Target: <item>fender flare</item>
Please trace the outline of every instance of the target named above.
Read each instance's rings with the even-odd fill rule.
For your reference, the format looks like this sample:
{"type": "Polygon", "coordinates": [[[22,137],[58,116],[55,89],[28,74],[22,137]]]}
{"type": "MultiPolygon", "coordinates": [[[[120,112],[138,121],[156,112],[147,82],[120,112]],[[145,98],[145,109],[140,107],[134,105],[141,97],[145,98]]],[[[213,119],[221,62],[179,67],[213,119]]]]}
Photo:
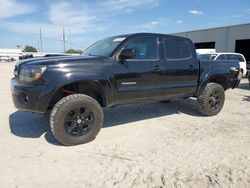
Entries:
{"type": "Polygon", "coordinates": [[[114,103],[114,99],[113,90],[111,83],[107,76],[104,74],[100,74],[96,75],[91,73],[87,74],[86,74],[82,72],[71,72],[73,73],[68,73],[62,74],[58,76],[54,79],[46,84],[46,89],[43,90],[39,97],[41,99],[38,105],[39,106],[41,106],[44,112],[46,111],[49,104],[58,90],[63,86],[75,83],[86,82],[90,81],[95,83],[98,85],[98,89],[100,89],[102,99],[105,105],[105,106],[109,106],[113,104],[114,103]]]}
{"type": "Polygon", "coordinates": [[[201,75],[201,78],[199,82],[199,87],[198,87],[196,92],[194,96],[196,97],[200,96],[202,92],[208,83],[212,81],[213,82],[220,84],[225,89],[223,90],[227,90],[229,87],[229,79],[228,74],[222,73],[219,68],[215,70],[211,71],[204,75],[205,76],[201,75]]]}

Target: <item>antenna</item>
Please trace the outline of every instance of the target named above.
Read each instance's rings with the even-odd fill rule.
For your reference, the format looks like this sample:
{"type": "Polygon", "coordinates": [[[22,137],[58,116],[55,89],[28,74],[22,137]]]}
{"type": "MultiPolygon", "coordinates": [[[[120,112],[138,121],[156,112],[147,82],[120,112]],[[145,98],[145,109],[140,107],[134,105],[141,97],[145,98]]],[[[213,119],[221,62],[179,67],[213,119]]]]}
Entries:
{"type": "Polygon", "coordinates": [[[68,39],[69,37],[70,50],[72,48],[71,45],[71,35],[70,26],[69,29],[68,39]]]}
{"type": "Polygon", "coordinates": [[[65,45],[67,38],[66,40],[65,31],[63,27],[63,37],[62,35],[63,46],[64,54],[66,50],[65,49],[65,45]]]}
{"type": "Polygon", "coordinates": [[[41,26],[40,29],[40,52],[42,52],[43,51],[42,46],[42,35],[41,26]]]}

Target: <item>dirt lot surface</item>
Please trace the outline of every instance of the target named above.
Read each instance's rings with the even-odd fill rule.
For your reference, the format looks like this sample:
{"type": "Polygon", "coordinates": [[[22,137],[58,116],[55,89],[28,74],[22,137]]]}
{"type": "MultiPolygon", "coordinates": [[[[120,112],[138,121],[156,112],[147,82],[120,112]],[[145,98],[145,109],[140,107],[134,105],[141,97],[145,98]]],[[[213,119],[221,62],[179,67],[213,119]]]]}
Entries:
{"type": "Polygon", "coordinates": [[[0,104],[1,108],[0,119],[0,187],[93,187],[229,187],[250,187],[250,89],[246,79],[242,80],[240,88],[226,91],[226,102],[222,111],[219,115],[212,117],[201,116],[196,109],[196,103],[194,99],[180,100],[167,103],[154,103],[130,105],[105,110],[105,125],[95,140],[88,144],[71,147],[61,146],[54,138],[49,128],[49,121],[43,116],[16,110],[12,102],[10,90],[10,80],[13,74],[14,64],[1,63],[0,68],[0,104]]]}

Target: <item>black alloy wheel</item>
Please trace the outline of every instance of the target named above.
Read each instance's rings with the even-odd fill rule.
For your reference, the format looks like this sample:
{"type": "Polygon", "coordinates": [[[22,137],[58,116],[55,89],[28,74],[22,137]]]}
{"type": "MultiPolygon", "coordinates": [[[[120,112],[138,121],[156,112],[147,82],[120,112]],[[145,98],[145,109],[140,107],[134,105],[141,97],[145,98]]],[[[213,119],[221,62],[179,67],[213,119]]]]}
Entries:
{"type": "Polygon", "coordinates": [[[215,110],[220,106],[221,96],[219,92],[215,90],[215,92],[214,90],[211,94],[208,102],[211,109],[211,110],[215,110]]]}
{"type": "Polygon", "coordinates": [[[70,135],[75,136],[81,136],[88,133],[91,129],[93,125],[95,120],[94,117],[93,112],[92,112],[87,108],[83,107],[79,107],[72,110],[66,115],[65,120],[65,126],[66,130],[70,135]]]}
{"type": "Polygon", "coordinates": [[[74,94],[65,97],[58,101],[56,105],[53,108],[50,115],[50,126],[53,134],[58,141],[64,145],[76,145],[80,144],[87,143],[94,140],[96,136],[99,132],[103,124],[104,118],[103,110],[99,103],[93,98],[89,96],[82,94],[74,94]]]}
{"type": "Polygon", "coordinates": [[[222,109],[224,104],[225,98],[225,94],[224,89],[220,84],[211,82],[206,85],[201,94],[197,99],[198,105],[198,109],[201,114],[208,116],[212,116],[218,114],[222,109]]]}

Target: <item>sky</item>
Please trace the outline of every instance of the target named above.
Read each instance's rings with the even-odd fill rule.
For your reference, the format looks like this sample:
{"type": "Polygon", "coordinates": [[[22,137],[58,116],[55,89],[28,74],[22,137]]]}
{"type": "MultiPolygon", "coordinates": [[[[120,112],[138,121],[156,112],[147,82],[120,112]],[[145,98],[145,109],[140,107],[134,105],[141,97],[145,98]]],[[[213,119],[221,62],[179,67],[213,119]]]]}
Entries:
{"type": "Polygon", "coordinates": [[[39,28],[41,28],[42,38],[42,50],[48,52],[63,52],[62,32],[64,27],[66,38],[66,49],[70,48],[83,50],[96,41],[109,36],[123,34],[142,32],[164,33],[169,34],[179,32],[241,24],[250,23],[250,0],[167,0],[41,0],[37,1],[29,0],[0,0],[0,48],[16,48],[17,45],[25,46],[26,45],[32,45],[40,50],[40,39],[39,28]]]}

